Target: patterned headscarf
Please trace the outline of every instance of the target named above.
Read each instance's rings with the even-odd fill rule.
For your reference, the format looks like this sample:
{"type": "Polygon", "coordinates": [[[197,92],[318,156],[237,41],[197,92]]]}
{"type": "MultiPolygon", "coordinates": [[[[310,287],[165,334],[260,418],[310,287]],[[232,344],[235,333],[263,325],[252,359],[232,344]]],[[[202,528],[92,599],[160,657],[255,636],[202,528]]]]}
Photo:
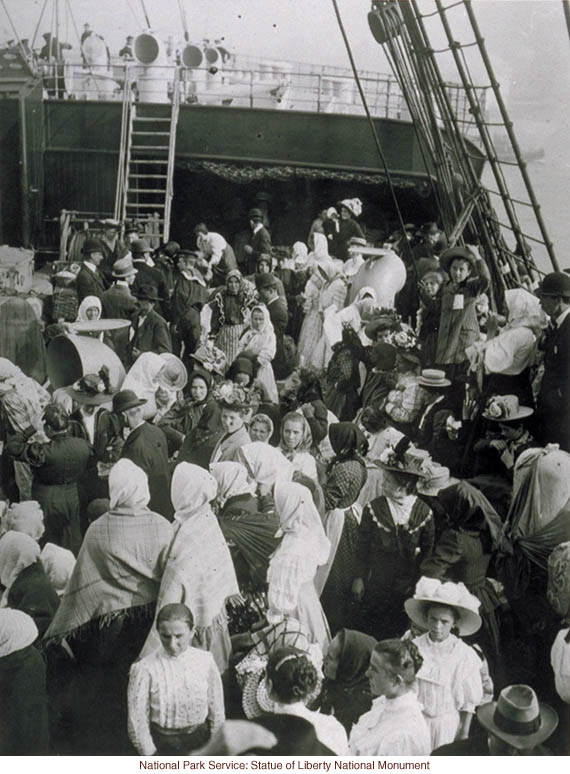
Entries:
{"type": "Polygon", "coordinates": [[[350,422],[340,422],[329,425],[329,439],[332,447],[337,457],[341,459],[354,457],[356,455],[364,456],[368,450],[368,442],[363,432],[354,424],[350,422]]]}

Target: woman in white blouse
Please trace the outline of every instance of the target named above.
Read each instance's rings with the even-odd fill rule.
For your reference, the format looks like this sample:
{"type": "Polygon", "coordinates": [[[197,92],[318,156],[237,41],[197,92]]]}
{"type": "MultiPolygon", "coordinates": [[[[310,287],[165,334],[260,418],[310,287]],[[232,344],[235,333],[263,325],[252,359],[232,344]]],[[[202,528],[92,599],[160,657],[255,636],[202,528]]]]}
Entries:
{"type": "Polygon", "coordinates": [[[362,716],[353,727],[350,735],[349,746],[351,755],[368,756],[427,756],[431,751],[430,734],[419,703],[414,691],[416,675],[423,661],[418,649],[412,642],[395,639],[380,641],[373,650],[367,674],[374,699],[370,710],[362,716]]]}
{"type": "Polygon", "coordinates": [[[345,729],[336,718],[308,709],[305,704],[314,693],[318,683],[318,675],[315,667],[304,652],[293,647],[285,647],[276,650],[270,655],[266,669],[265,688],[269,699],[273,701],[273,713],[278,714],[288,714],[303,718],[313,725],[318,740],[330,750],[332,754],[339,756],[349,755],[347,738],[345,729]]]}
{"type": "Polygon", "coordinates": [[[202,746],[222,726],[225,717],[222,682],[213,658],[209,652],[191,646],[195,629],[192,613],[186,605],[176,603],[163,606],[158,614],[156,624],[162,647],[131,666],[128,693],[128,727],[130,740],[140,755],[166,754],[173,755],[186,754],[202,746]]]}

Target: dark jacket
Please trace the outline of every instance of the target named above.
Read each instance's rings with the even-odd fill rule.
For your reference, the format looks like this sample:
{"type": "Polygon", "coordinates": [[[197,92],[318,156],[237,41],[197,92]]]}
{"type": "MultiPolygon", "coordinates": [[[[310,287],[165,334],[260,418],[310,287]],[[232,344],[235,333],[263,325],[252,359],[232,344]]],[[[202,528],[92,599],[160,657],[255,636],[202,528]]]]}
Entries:
{"type": "Polygon", "coordinates": [[[133,327],[134,333],[131,343],[131,349],[140,351],[138,353],[149,352],[153,352],[159,354],[166,352],[171,353],[172,349],[170,334],[167,323],[162,316],[152,309],[140,323],[140,314],[136,315],[133,321],[133,327]]]}
{"type": "Polygon", "coordinates": [[[249,243],[252,249],[252,253],[248,255],[248,273],[253,273],[255,270],[259,259],[262,254],[271,254],[271,236],[264,226],[251,236],[249,243]]]}
{"type": "Polygon", "coordinates": [[[275,376],[278,379],[283,378],[288,375],[288,369],[284,350],[283,339],[288,322],[288,312],[286,303],[280,296],[267,304],[267,307],[274,330],[276,338],[276,353],[272,363],[275,376]]]}
{"type": "MultiPolygon", "coordinates": [[[[102,317],[109,319],[120,319],[131,320],[136,313],[137,309],[137,303],[129,288],[122,285],[114,284],[102,294],[102,317]]],[[[128,364],[129,340],[129,328],[125,328],[118,330],[109,332],[105,337],[105,341],[116,353],[124,365],[128,364]]]]}
{"type": "Polygon", "coordinates": [[[156,267],[149,266],[144,260],[138,260],[134,259],[133,264],[138,272],[132,287],[132,292],[135,297],[143,285],[151,285],[156,289],[157,294],[161,301],[156,307],[158,312],[165,317],[169,316],[168,304],[169,294],[168,286],[165,278],[162,272],[156,267]]]}
{"type": "Polygon", "coordinates": [[[8,595],[8,607],[22,611],[33,619],[38,629],[40,639],[43,636],[56,612],[59,605],[59,598],[48,578],[40,561],[38,561],[20,572],[10,589],[8,595]]]}
{"type": "Polygon", "coordinates": [[[46,668],[42,656],[34,646],[27,647],[0,658],[0,695],[3,699],[0,703],[0,756],[18,755],[46,755],[50,754],[49,743],[46,681],[46,668]]]}
{"type": "Polygon", "coordinates": [[[561,325],[550,332],[546,339],[544,357],[544,372],[537,403],[537,419],[535,431],[536,438],[543,444],[550,443],[559,443],[561,448],[565,451],[570,452],[570,313],[563,321],[561,325]]]}
{"type": "Polygon", "coordinates": [[[173,513],[173,509],[170,497],[170,479],[168,467],[167,441],[162,429],[145,422],[132,431],[126,439],[121,456],[130,460],[137,465],[147,474],[151,498],[149,508],[171,520],[173,513]]]}
{"type": "Polygon", "coordinates": [[[84,298],[91,295],[101,299],[105,290],[104,280],[98,270],[95,272],[83,265],[77,275],[76,286],[79,302],[83,301],[84,298]]]}

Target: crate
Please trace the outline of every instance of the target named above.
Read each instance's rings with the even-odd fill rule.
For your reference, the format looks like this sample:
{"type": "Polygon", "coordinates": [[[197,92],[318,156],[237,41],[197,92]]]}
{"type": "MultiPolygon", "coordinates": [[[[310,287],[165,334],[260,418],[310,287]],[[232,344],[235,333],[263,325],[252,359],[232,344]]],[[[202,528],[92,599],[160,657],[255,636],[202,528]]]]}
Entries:
{"type": "Polygon", "coordinates": [[[0,289],[18,293],[27,293],[31,289],[34,269],[34,251],[22,248],[16,248],[5,245],[0,245],[0,289]]]}

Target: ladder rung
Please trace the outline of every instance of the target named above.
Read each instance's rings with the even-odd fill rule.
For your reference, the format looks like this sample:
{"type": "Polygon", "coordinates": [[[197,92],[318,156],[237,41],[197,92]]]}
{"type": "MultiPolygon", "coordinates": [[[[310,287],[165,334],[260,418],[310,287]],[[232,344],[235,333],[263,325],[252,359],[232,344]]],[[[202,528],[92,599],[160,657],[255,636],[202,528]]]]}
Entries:
{"type": "Polygon", "coordinates": [[[127,200],[126,208],[133,208],[138,209],[141,207],[149,207],[153,209],[158,208],[164,209],[166,205],[163,203],[150,203],[148,202],[140,204],[134,204],[136,203],[129,204],[127,200]]]}
{"type": "Polygon", "coordinates": [[[141,174],[129,173],[129,178],[138,178],[161,179],[167,179],[167,175],[165,174],[141,174]]]}
{"type": "Polygon", "coordinates": [[[131,145],[131,151],[142,150],[163,151],[168,152],[169,149],[168,146],[163,146],[155,145],[157,146],[149,145],[150,146],[144,145],[131,145]]]}
{"type": "Polygon", "coordinates": [[[147,164],[160,164],[164,165],[168,163],[168,160],[157,160],[141,158],[142,159],[133,159],[131,158],[129,163],[140,164],[138,163],[147,164]]]}
{"type": "Polygon", "coordinates": [[[139,135],[162,136],[170,136],[170,132],[150,131],[133,131],[131,136],[139,135]]]}
{"type": "Polygon", "coordinates": [[[155,189],[128,188],[129,192],[134,193],[146,193],[159,194],[164,195],[165,192],[163,188],[155,189]]]}
{"type": "Polygon", "coordinates": [[[154,117],[145,117],[133,116],[133,120],[137,121],[148,122],[170,122],[172,118],[160,117],[152,118],[154,117]]]}

